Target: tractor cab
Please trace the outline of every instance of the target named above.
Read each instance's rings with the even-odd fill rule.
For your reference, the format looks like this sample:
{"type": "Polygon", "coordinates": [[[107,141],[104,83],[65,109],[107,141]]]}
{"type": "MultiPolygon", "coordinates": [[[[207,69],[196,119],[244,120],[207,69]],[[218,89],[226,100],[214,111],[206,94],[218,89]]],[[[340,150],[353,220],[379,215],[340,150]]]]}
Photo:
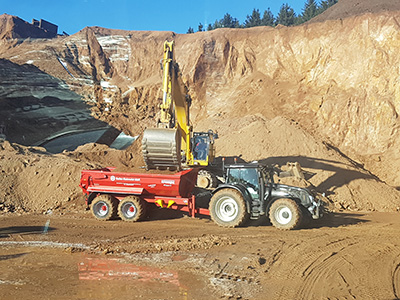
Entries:
{"type": "Polygon", "coordinates": [[[231,165],[226,168],[225,181],[226,184],[239,184],[245,187],[251,196],[253,200],[258,200],[263,198],[266,181],[267,177],[266,179],[262,170],[258,164],[237,164],[231,165]]]}

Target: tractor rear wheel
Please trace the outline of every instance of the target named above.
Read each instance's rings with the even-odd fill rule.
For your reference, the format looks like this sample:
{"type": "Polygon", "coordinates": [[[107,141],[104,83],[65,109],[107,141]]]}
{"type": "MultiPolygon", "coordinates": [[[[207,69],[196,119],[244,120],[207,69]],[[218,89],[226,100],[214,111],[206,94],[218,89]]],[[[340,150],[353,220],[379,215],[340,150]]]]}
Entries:
{"type": "Polygon", "coordinates": [[[235,227],[243,225],[249,218],[249,215],[246,208],[246,204],[244,199],[241,193],[233,189],[224,189],[215,193],[212,197],[209,205],[210,215],[213,221],[220,226],[225,227],[235,227]]]}
{"type": "Polygon", "coordinates": [[[116,217],[117,215],[117,210],[118,200],[112,196],[107,194],[101,194],[94,199],[91,205],[91,210],[93,215],[99,220],[109,220],[116,217]]]}
{"type": "Polygon", "coordinates": [[[140,198],[136,196],[129,196],[121,200],[118,207],[118,214],[121,219],[125,221],[134,222],[141,220],[145,216],[146,212],[146,203],[140,198]]]}
{"type": "Polygon", "coordinates": [[[272,204],[269,211],[269,217],[272,225],[279,229],[284,230],[290,230],[299,228],[301,225],[303,217],[302,211],[299,205],[292,199],[283,198],[275,201],[272,204]]]}

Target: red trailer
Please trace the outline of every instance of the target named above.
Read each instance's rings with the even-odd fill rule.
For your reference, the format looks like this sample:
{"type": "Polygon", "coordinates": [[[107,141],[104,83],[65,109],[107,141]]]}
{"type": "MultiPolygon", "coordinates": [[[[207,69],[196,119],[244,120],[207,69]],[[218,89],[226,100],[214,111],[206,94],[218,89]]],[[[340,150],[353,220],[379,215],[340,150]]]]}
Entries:
{"type": "Polygon", "coordinates": [[[85,194],[87,195],[86,204],[91,207],[92,213],[97,219],[104,220],[108,220],[117,216],[126,221],[137,221],[143,218],[146,213],[146,203],[154,203],[160,207],[186,211],[193,217],[197,213],[209,215],[208,209],[196,208],[195,198],[193,192],[197,179],[197,169],[189,169],[173,174],[130,173],[112,172],[116,168],[109,167],[104,169],[94,170],[83,170],[81,177],[80,186],[85,194]]]}

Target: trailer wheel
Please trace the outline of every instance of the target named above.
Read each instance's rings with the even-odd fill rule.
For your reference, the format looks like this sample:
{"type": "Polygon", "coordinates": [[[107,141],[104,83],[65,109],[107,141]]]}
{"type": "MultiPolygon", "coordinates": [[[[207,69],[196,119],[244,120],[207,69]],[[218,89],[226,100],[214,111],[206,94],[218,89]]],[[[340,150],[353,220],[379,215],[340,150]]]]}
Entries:
{"type": "Polygon", "coordinates": [[[284,199],[279,199],[272,203],[269,212],[269,217],[272,225],[279,229],[284,230],[290,230],[299,228],[302,222],[303,216],[300,206],[292,199],[282,198],[284,199]]]}
{"type": "Polygon", "coordinates": [[[141,220],[145,216],[146,210],[146,204],[141,198],[134,196],[129,196],[121,200],[118,207],[118,214],[121,219],[125,221],[135,222],[141,220]]]}
{"type": "Polygon", "coordinates": [[[215,193],[212,197],[209,205],[210,215],[213,221],[220,226],[225,227],[235,227],[243,225],[248,219],[249,215],[246,208],[246,204],[244,199],[241,193],[233,189],[224,189],[215,193]]]}
{"type": "Polygon", "coordinates": [[[118,200],[112,196],[107,194],[101,194],[94,199],[91,205],[91,210],[93,215],[99,220],[109,220],[116,217],[117,215],[117,208],[118,200]]]}

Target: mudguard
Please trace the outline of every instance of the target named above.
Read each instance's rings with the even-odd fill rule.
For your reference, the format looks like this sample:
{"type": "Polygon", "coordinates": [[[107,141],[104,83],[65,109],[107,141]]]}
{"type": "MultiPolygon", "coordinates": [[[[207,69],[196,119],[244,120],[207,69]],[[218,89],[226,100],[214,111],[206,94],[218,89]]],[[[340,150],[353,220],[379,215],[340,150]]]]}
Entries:
{"type": "Polygon", "coordinates": [[[224,189],[234,189],[241,193],[242,194],[246,204],[247,211],[250,215],[251,213],[251,204],[252,198],[249,192],[245,186],[242,184],[239,183],[235,184],[220,184],[216,189],[212,191],[212,195],[213,195],[217,192],[224,189]]]}

